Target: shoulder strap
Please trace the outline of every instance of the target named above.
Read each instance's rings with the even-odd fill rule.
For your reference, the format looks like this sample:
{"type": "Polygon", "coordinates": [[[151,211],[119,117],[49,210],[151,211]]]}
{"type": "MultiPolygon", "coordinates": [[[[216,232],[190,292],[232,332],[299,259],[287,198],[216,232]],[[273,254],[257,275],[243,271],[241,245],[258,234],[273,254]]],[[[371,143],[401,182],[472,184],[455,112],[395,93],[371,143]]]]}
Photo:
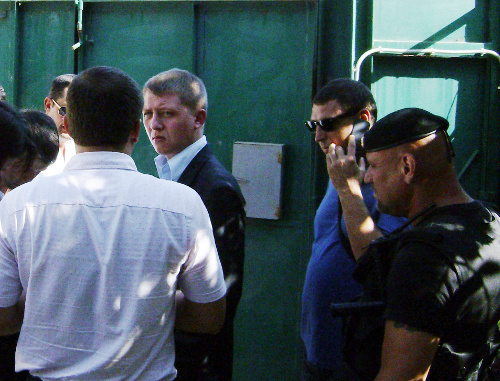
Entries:
{"type": "MultiPolygon", "coordinates": [[[[355,260],[350,244],[349,239],[343,231],[341,221],[342,223],[343,212],[340,200],[338,196],[337,224],[338,234],[340,238],[341,243],[343,247],[353,260],[355,260]]],[[[387,238],[396,236],[407,228],[414,221],[425,216],[436,208],[436,203],[432,203],[426,208],[418,213],[398,228],[392,232],[388,234],[387,238]]],[[[381,215],[380,211],[377,208],[372,216],[372,218],[377,225],[381,215]]]]}

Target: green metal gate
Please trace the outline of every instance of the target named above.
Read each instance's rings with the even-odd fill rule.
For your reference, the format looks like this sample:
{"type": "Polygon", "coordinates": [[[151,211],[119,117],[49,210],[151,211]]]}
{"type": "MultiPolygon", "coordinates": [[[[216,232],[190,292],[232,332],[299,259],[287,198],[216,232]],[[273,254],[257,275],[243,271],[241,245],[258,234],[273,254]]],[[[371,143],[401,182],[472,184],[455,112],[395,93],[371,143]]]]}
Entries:
{"type": "MultiPolygon", "coordinates": [[[[323,194],[327,179],[323,155],[303,126],[310,113],[312,96],[329,78],[357,76],[372,88],[382,116],[402,107],[421,107],[445,117],[450,121],[452,136],[457,154],[457,167],[466,188],[474,197],[500,203],[499,178],[500,121],[496,116],[499,110],[499,63],[494,55],[484,51],[500,52],[500,2],[491,0],[395,0],[337,1],[333,0],[247,1],[148,1],[88,0],[18,1],[0,0],[0,81],[7,91],[8,101],[18,106],[41,109],[52,79],[62,73],[77,72],[95,65],[111,65],[123,69],[142,85],[150,76],[173,67],[191,70],[204,79],[210,97],[206,135],[224,165],[231,170],[234,141],[284,144],[282,211],[280,219],[248,218],[244,290],[236,318],[235,381],[298,380],[303,356],[303,348],[299,333],[301,292],[311,244],[314,212],[323,194]],[[479,53],[462,54],[473,50],[479,53]]],[[[133,156],[140,170],[155,175],[154,152],[143,130],[133,156]]]]}

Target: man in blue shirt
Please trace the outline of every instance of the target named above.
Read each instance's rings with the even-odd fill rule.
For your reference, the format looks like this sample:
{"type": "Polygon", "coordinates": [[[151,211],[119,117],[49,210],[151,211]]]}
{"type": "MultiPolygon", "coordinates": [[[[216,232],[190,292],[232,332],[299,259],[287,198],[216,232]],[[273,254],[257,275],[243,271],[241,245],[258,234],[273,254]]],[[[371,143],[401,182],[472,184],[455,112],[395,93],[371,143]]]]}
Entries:
{"type": "MultiPolygon", "coordinates": [[[[301,334],[306,350],[306,357],[302,377],[303,381],[355,380],[356,378],[345,366],[342,359],[342,318],[334,319],[330,312],[330,304],[350,301],[361,293],[361,287],[352,277],[356,261],[370,242],[370,236],[362,234],[364,226],[359,225],[357,231],[346,229],[342,210],[352,206],[339,203],[339,194],[345,185],[344,174],[340,175],[342,168],[334,168],[330,162],[330,178],[326,194],[317,211],[314,224],[314,242],[305,280],[302,299],[302,315],[301,334]]],[[[369,89],[363,83],[347,79],[337,79],[330,82],[317,93],[313,100],[311,120],[305,124],[315,135],[315,140],[326,155],[331,151],[347,152],[348,143],[355,144],[355,139],[376,122],[377,113],[376,103],[369,89]]],[[[372,225],[376,224],[379,230],[385,233],[393,230],[402,223],[402,219],[381,214],[376,211],[376,202],[370,185],[362,184],[359,201],[366,205],[367,214],[363,224],[372,225]]],[[[358,148],[358,158],[362,160],[362,153],[358,148]]],[[[354,174],[357,178],[362,174],[354,174]]]]}

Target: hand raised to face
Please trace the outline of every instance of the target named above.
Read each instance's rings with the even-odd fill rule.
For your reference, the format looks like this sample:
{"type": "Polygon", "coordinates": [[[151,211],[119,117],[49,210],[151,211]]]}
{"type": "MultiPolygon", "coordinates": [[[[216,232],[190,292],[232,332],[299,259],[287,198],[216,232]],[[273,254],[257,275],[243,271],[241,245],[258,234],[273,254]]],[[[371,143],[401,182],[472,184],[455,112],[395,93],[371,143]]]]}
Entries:
{"type": "Polygon", "coordinates": [[[326,156],[328,173],[331,181],[338,193],[358,191],[363,180],[366,170],[366,166],[364,158],[360,158],[359,165],[356,160],[356,145],[354,136],[350,135],[346,154],[343,149],[343,148],[332,143],[326,156]]]}

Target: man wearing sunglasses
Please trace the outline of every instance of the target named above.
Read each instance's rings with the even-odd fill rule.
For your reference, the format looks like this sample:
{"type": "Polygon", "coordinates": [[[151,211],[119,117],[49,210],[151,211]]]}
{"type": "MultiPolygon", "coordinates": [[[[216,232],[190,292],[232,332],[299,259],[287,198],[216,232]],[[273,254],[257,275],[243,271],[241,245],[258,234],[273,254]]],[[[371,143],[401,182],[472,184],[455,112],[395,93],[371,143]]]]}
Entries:
{"type": "Polygon", "coordinates": [[[71,157],[75,155],[75,146],[73,140],[69,135],[67,128],[63,125],[63,119],[66,114],[66,96],[69,86],[75,75],[73,74],[64,74],[55,78],[52,83],[48,96],[44,100],[45,113],[53,119],[57,127],[59,136],[59,153],[56,161],[43,172],[43,175],[52,175],[62,172],[62,170],[71,157]]]}
{"type": "MultiPolygon", "coordinates": [[[[349,236],[346,230],[342,209],[347,206],[340,204],[339,191],[329,180],[326,193],[316,213],[314,225],[314,239],[311,256],[306,274],[302,300],[302,317],[301,334],[306,350],[306,357],[301,381],[317,381],[358,380],[345,365],[342,354],[342,318],[334,319],[330,312],[330,304],[351,301],[361,293],[361,286],[351,277],[355,267],[355,261],[351,244],[367,246],[369,241],[364,242],[362,235],[349,236]]],[[[375,100],[369,89],[363,83],[347,79],[337,79],[330,82],[317,93],[313,100],[311,120],[306,122],[306,127],[314,136],[322,151],[327,155],[331,146],[346,149],[352,134],[358,139],[376,121],[377,111],[375,100]]],[[[373,217],[367,216],[370,221],[376,220],[380,230],[387,232],[392,231],[402,223],[401,219],[377,213],[372,189],[368,184],[362,184],[362,195],[367,208],[373,217]]]]}

